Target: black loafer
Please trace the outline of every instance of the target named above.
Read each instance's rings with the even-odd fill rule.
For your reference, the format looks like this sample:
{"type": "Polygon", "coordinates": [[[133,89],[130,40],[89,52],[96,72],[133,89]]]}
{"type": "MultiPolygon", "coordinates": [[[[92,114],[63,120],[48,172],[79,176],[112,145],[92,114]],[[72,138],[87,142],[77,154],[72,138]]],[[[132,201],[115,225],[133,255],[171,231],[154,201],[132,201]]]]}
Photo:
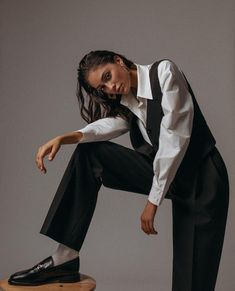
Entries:
{"type": "Polygon", "coordinates": [[[76,282],[80,281],[79,266],[80,268],[80,260],[79,256],[74,259],[59,265],[55,266],[53,260],[52,255],[31,268],[29,269],[17,272],[10,276],[8,283],[12,285],[16,285],[33,286],[51,283],[67,283],[76,282]]]}

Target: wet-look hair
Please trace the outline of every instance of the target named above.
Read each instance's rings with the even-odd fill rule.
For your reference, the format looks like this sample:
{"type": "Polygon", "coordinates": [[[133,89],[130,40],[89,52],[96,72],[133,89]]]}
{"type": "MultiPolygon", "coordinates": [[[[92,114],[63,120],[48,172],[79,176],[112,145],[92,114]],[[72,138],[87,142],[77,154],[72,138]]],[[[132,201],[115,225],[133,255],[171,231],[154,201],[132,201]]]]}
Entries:
{"type": "Polygon", "coordinates": [[[129,121],[132,113],[129,109],[120,103],[121,98],[121,94],[117,94],[113,95],[107,94],[101,90],[98,90],[90,85],[87,80],[88,72],[92,69],[94,69],[100,65],[104,65],[110,63],[115,63],[115,59],[118,55],[122,59],[127,69],[137,69],[134,63],[121,54],[106,50],[97,50],[90,52],[83,57],[80,62],[77,71],[77,88],[76,93],[82,118],[88,123],[93,122],[101,118],[108,117],[113,117],[120,116],[129,121]]]}

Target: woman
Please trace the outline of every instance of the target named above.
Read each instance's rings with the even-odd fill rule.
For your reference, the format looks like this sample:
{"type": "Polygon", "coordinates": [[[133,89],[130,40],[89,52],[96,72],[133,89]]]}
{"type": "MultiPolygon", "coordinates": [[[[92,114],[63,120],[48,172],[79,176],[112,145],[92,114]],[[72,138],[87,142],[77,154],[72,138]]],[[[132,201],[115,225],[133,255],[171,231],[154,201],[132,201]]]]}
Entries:
{"type": "Polygon", "coordinates": [[[147,195],[146,204],[140,218],[141,229],[147,234],[158,234],[153,224],[157,209],[165,198],[172,200],[173,226],[173,266],[172,291],[213,291],[215,286],[224,238],[229,198],[229,182],[225,164],[215,145],[215,140],[201,112],[191,88],[184,74],[173,61],[166,59],[155,62],[150,65],[141,65],[134,63],[118,53],[107,51],[93,51],[84,56],[79,65],[77,95],[82,116],[89,124],[80,130],[56,137],[40,147],[36,156],[36,164],[41,171],[46,173],[43,158],[49,154],[49,160],[53,160],[62,144],[78,144],[70,160],[40,232],[59,242],[55,253],[29,269],[15,273],[9,279],[9,284],[22,285],[37,285],[55,282],[75,282],[80,280],[79,271],[79,252],[83,243],[95,209],[98,192],[102,184],[108,187],[147,195]],[[119,136],[129,131],[133,150],[107,140],[119,136]]]}

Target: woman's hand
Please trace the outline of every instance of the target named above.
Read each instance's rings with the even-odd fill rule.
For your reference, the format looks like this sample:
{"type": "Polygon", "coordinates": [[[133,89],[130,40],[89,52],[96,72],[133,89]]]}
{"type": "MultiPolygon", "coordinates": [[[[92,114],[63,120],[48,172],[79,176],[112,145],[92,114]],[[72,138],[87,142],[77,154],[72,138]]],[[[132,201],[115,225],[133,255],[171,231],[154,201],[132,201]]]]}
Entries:
{"type": "Polygon", "coordinates": [[[61,139],[58,137],[55,138],[49,141],[45,144],[39,147],[38,152],[37,152],[35,161],[37,166],[42,172],[46,173],[47,171],[44,165],[43,159],[48,153],[49,155],[48,160],[53,160],[56,154],[60,148],[61,144],[61,139]]]}
{"type": "Polygon", "coordinates": [[[148,200],[143,212],[141,216],[141,227],[144,232],[149,235],[150,234],[155,234],[159,233],[154,229],[154,219],[157,209],[157,205],[155,205],[148,200]]]}

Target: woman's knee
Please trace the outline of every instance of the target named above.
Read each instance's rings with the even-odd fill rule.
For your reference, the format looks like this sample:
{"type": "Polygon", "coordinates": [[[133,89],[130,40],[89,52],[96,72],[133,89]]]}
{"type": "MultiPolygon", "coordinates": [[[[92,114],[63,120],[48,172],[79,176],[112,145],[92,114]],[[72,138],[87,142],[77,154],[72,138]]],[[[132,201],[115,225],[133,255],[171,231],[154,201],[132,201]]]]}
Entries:
{"type": "Polygon", "coordinates": [[[113,143],[109,141],[100,141],[98,142],[94,142],[78,143],[75,149],[75,153],[78,153],[83,152],[83,154],[89,154],[90,152],[100,154],[107,152],[109,148],[113,146],[114,143],[113,143]]]}

